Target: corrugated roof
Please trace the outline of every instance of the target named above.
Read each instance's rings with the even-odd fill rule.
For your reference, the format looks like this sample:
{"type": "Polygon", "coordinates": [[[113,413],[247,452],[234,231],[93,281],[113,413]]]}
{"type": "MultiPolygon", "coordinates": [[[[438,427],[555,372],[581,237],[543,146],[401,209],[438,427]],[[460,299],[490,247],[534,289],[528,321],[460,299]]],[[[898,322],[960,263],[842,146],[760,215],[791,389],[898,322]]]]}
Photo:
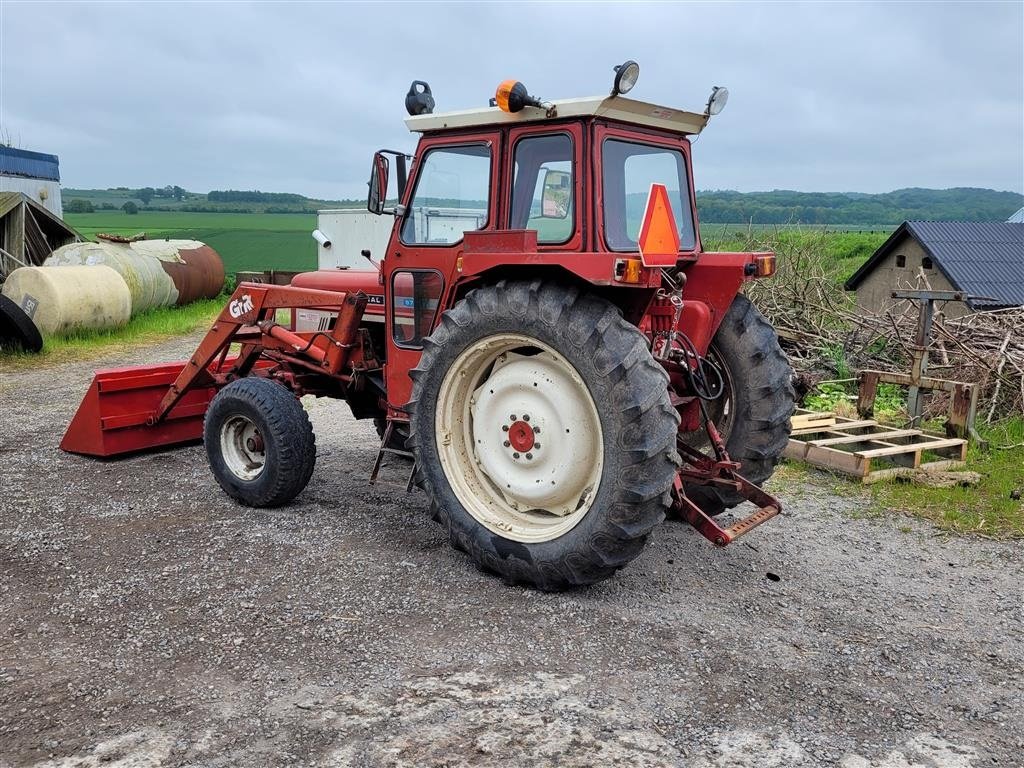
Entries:
{"type": "Polygon", "coordinates": [[[845,284],[846,290],[854,290],[879,262],[895,249],[904,236],[912,236],[933,259],[936,266],[956,289],[979,298],[966,301],[972,309],[1024,305],[1024,223],[947,222],[908,221],[899,227],[892,235],[845,284]]]}
{"type": "Polygon", "coordinates": [[[0,146],[0,174],[50,180],[59,182],[59,161],[56,155],[37,152],[4,146],[0,146]]]}

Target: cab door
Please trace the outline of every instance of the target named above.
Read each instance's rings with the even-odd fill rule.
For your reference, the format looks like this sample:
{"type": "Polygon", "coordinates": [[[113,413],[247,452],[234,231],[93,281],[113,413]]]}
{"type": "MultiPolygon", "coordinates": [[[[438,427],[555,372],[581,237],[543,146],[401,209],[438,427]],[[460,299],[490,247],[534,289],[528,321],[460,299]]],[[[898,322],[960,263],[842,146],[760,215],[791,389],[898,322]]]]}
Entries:
{"type": "Polygon", "coordinates": [[[385,373],[390,415],[399,416],[411,393],[412,383],[407,373],[419,362],[424,339],[433,329],[449,295],[458,260],[463,252],[464,232],[497,228],[496,201],[499,181],[499,135],[496,131],[483,134],[466,134],[423,141],[420,148],[403,216],[396,224],[383,270],[387,306],[386,327],[388,352],[385,373]]]}

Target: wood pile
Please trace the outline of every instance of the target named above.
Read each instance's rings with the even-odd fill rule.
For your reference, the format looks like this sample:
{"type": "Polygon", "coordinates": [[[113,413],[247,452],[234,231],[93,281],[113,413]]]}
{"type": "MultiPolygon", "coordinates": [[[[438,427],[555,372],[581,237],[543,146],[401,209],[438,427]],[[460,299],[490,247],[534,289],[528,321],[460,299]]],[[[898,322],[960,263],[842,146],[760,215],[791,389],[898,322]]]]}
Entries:
{"type": "MultiPolygon", "coordinates": [[[[870,368],[895,372],[909,372],[918,325],[919,305],[911,300],[894,301],[890,309],[877,315],[856,307],[853,293],[845,291],[830,266],[822,240],[811,237],[779,247],[779,271],[771,280],[751,282],[745,292],[776,328],[795,369],[811,384],[821,380],[853,377],[853,371],[870,368]]],[[[974,312],[959,318],[947,319],[937,303],[929,352],[928,376],[979,384],[978,418],[987,422],[1024,414],[1024,307],[974,312]]],[[[926,276],[921,271],[912,284],[893,285],[894,290],[930,289],[926,276]]],[[[928,410],[933,416],[945,410],[945,404],[937,394],[928,410]]]]}

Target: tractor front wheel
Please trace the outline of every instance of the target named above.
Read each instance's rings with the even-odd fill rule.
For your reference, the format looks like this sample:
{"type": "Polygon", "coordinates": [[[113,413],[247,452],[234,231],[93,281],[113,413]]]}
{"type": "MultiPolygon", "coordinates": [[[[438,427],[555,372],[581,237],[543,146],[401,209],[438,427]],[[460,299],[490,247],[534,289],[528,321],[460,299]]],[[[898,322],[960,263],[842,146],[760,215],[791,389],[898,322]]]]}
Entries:
{"type": "Polygon", "coordinates": [[[218,483],[229,496],[248,506],[263,508],[280,506],[290,501],[305,488],[313,472],[316,456],[315,437],[307,413],[293,393],[281,384],[262,378],[238,379],[224,387],[214,398],[207,412],[204,424],[204,441],[211,469],[218,483]]]}
{"type": "Polygon", "coordinates": [[[419,365],[413,371],[411,436],[420,484],[428,494],[434,519],[447,529],[452,545],[467,552],[479,566],[510,581],[552,590],[604,580],[639,554],[651,529],[664,519],[678,462],[674,441],[679,419],[669,400],[665,373],[652,358],[642,335],[608,302],[575,289],[539,282],[507,282],[474,290],[446,314],[427,342],[419,365]]]}

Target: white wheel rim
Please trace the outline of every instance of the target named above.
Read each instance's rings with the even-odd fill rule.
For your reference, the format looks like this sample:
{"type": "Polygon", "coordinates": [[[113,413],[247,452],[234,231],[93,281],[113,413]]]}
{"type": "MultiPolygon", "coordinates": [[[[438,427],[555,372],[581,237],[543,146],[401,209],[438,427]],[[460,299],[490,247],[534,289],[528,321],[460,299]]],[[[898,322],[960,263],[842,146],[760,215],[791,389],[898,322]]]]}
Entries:
{"type": "Polygon", "coordinates": [[[435,420],[436,440],[442,469],[459,501],[474,518],[491,531],[507,539],[528,543],[553,540],[575,527],[589,512],[599,487],[603,465],[603,439],[599,415],[590,392],[574,367],[560,353],[532,338],[517,334],[500,334],[477,341],[458,357],[441,383],[435,420]]]}
{"type": "Polygon", "coordinates": [[[242,415],[234,415],[226,420],[221,428],[220,439],[221,453],[228,469],[241,480],[250,481],[259,476],[263,470],[266,462],[265,446],[259,430],[253,421],[242,415]]]}

